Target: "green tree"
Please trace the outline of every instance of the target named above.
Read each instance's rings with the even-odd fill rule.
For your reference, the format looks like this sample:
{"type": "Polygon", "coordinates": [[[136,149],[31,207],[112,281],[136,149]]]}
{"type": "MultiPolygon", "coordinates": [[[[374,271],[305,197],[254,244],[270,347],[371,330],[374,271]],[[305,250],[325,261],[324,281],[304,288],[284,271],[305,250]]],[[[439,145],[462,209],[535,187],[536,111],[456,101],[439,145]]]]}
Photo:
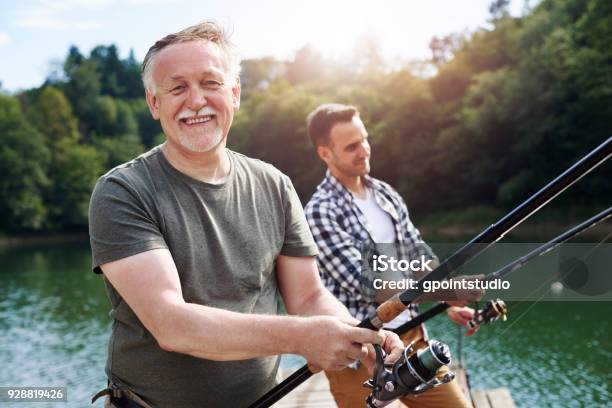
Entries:
{"type": "Polygon", "coordinates": [[[32,117],[32,122],[37,128],[39,132],[45,135],[46,145],[51,154],[47,172],[51,180],[45,191],[45,204],[48,210],[47,225],[49,229],[59,230],[86,225],[89,197],[95,181],[102,171],[102,161],[100,156],[92,147],[81,144],[82,137],[78,130],[78,124],[68,100],[59,89],[52,87],[44,87],[36,103],[30,113],[32,117]]]}
{"type": "Polygon", "coordinates": [[[64,139],[70,142],[75,143],[82,139],[78,129],[78,121],[74,115],[70,104],[62,91],[55,87],[47,86],[42,89],[37,99],[33,108],[28,111],[28,116],[32,119],[32,123],[46,136],[49,147],[53,147],[58,143],[64,139]]]}
{"type": "Polygon", "coordinates": [[[122,97],[125,93],[124,84],[120,82],[120,77],[123,76],[124,66],[118,55],[118,48],[114,45],[108,46],[98,46],[93,49],[90,54],[89,61],[95,65],[97,71],[100,75],[100,92],[104,95],[109,95],[113,97],[122,97]]]}
{"type": "Polygon", "coordinates": [[[310,110],[316,106],[317,98],[303,89],[291,87],[287,82],[277,82],[264,91],[255,92],[250,98],[243,103],[228,137],[228,144],[232,148],[273,164],[290,176],[302,200],[308,198],[322,175],[323,171],[306,135],[306,126],[305,119],[310,110]]]}
{"type": "Polygon", "coordinates": [[[49,227],[53,229],[64,230],[75,228],[81,228],[87,225],[89,200],[94,184],[103,171],[103,156],[92,147],[80,144],[74,144],[65,139],[56,145],[54,153],[57,157],[56,168],[53,174],[53,189],[49,206],[50,218],[49,227]]]}
{"type": "Polygon", "coordinates": [[[118,136],[124,134],[138,134],[138,122],[136,117],[133,112],[131,104],[124,100],[118,99],[108,95],[104,95],[96,97],[96,111],[94,115],[94,128],[96,133],[109,137],[118,136]]]}
{"type": "Polygon", "coordinates": [[[99,136],[94,136],[93,141],[93,146],[103,159],[104,167],[106,169],[110,169],[134,158],[144,152],[144,147],[136,134],[125,134],[111,137],[99,136]]]}
{"type": "Polygon", "coordinates": [[[69,65],[66,72],[67,82],[64,86],[64,91],[70,102],[79,121],[82,134],[88,137],[91,130],[95,128],[96,124],[97,107],[97,100],[101,89],[100,76],[92,62],[85,60],[77,65],[69,65]]]}
{"type": "Polygon", "coordinates": [[[262,57],[264,58],[250,59],[243,60],[241,64],[241,72],[240,77],[243,94],[244,97],[248,97],[248,93],[252,90],[262,90],[266,88],[277,78],[284,74],[286,69],[285,63],[272,57],[262,57]]]}
{"type": "Polygon", "coordinates": [[[0,222],[0,228],[6,231],[15,232],[27,230],[38,230],[43,228],[47,213],[43,200],[43,193],[49,181],[46,175],[46,170],[49,159],[49,152],[45,144],[44,137],[26,121],[21,112],[17,99],[0,93],[0,198],[0,210],[3,216],[0,222]]]}
{"type": "Polygon", "coordinates": [[[124,89],[124,93],[122,96],[130,99],[143,98],[144,94],[144,87],[141,78],[141,64],[136,60],[133,49],[131,49],[128,58],[122,61],[123,68],[118,75],[118,80],[124,89]]]}
{"type": "Polygon", "coordinates": [[[137,127],[141,143],[146,147],[149,148],[153,147],[156,143],[156,136],[162,132],[160,122],[154,119],[151,114],[148,106],[144,98],[130,100],[129,104],[137,123],[137,127]]]}

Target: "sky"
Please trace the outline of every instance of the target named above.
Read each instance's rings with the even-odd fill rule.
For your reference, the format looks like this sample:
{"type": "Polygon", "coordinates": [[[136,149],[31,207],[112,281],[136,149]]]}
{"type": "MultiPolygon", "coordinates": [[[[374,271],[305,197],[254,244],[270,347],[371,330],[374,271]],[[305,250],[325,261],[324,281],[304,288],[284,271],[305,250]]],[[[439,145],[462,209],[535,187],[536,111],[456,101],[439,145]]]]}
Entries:
{"type": "MultiPolygon", "coordinates": [[[[65,58],[71,45],[76,45],[82,53],[88,55],[92,48],[98,45],[116,44],[123,59],[132,49],[140,62],[151,45],[163,36],[204,20],[216,20],[232,32],[232,39],[240,49],[243,59],[271,56],[281,59],[291,59],[297,50],[308,43],[327,56],[339,58],[358,47],[360,38],[373,38],[388,61],[424,59],[430,56],[428,45],[432,37],[481,28],[488,26],[490,0],[384,0],[372,1],[316,0],[300,1],[260,0],[256,1],[236,0],[212,1],[198,0],[0,0],[0,81],[3,90],[12,92],[41,85],[53,68],[57,68],[65,58]]],[[[514,15],[522,15],[525,0],[512,0],[509,11],[514,15]]]]}

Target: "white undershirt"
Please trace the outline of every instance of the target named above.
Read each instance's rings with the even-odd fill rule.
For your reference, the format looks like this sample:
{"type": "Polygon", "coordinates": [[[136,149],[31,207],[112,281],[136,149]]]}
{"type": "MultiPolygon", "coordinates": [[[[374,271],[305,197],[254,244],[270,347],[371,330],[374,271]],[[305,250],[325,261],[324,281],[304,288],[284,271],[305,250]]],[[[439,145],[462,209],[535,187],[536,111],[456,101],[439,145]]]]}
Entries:
{"type": "MultiPolygon", "coordinates": [[[[395,227],[391,216],[381,208],[375,200],[374,195],[370,189],[366,188],[366,199],[361,199],[353,194],[353,200],[356,206],[360,209],[367,221],[373,241],[378,244],[387,243],[396,243],[396,236],[395,227]]],[[[410,320],[410,315],[408,311],[404,311],[390,322],[387,323],[383,326],[388,329],[393,329],[410,320]]],[[[384,252],[391,256],[396,256],[394,249],[392,253],[388,253],[392,248],[386,244],[384,252]]],[[[399,279],[399,276],[395,278],[399,279]]]]}
{"type": "Polygon", "coordinates": [[[373,240],[377,243],[395,243],[396,239],[395,227],[390,215],[381,208],[376,201],[370,189],[366,188],[366,199],[361,199],[353,194],[354,202],[364,215],[368,223],[373,240]]]}

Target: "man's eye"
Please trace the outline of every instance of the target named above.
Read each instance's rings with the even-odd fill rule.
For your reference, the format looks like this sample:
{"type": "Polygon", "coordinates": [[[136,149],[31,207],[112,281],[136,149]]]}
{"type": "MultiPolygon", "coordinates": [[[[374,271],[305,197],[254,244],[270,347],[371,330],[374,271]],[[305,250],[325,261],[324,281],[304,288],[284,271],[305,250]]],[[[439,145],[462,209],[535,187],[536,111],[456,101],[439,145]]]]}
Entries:
{"type": "Polygon", "coordinates": [[[213,80],[208,80],[203,83],[204,87],[208,89],[218,89],[224,84],[220,82],[213,80]]]}
{"type": "Polygon", "coordinates": [[[178,93],[184,90],[185,87],[182,85],[181,85],[171,88],[170,92],[174,93],[178,93]]]}

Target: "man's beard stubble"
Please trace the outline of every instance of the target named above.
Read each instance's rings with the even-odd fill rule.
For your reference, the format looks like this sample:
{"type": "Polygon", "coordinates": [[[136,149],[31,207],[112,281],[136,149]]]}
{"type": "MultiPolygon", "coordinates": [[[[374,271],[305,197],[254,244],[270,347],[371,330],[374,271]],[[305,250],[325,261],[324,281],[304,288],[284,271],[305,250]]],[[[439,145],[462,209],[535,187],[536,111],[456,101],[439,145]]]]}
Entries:
{"type": "Polygon", "coordinates": [[[213,135],[207,143],[203,144],[198,143],[198,140],[194,141],[189,137],[185,135],[181,134],[179,138],[181,145],[191,151],[198,153],[204,153],[209,151],[216,147],[223,139],[223,129],[217,127],[214,131],[213,135]]]}

